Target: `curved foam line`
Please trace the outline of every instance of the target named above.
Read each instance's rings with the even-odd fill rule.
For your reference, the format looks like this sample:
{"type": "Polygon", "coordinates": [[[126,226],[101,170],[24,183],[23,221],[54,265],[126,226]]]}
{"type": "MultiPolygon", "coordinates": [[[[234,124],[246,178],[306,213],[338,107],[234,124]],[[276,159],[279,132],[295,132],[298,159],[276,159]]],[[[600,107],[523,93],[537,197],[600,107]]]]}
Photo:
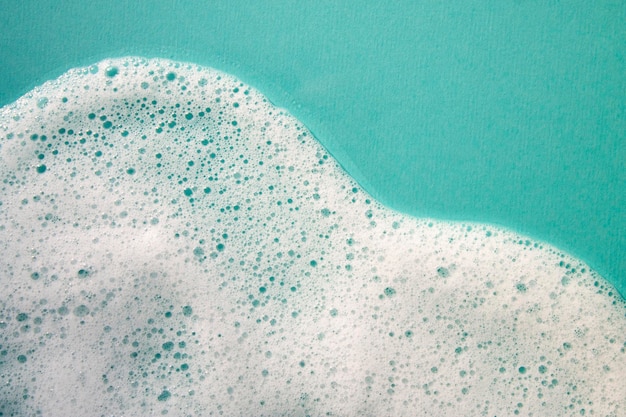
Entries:
{"type": "Polygon", "coordinates": [[[249,86],[224,73],[186,63],[130,57],[103,61],[90,67],[74,69],[0,110],[0,249],[0,300],[2,413],[58,415],[130,414],[241,415],[575,415],[623,415],[626,390],[621,380],[626,370],[626,324],[624,303],[610,285],[581,262],[549,246],[492,226],[411,218],[378,204],[353,181],[298,121],[249,86]]]}

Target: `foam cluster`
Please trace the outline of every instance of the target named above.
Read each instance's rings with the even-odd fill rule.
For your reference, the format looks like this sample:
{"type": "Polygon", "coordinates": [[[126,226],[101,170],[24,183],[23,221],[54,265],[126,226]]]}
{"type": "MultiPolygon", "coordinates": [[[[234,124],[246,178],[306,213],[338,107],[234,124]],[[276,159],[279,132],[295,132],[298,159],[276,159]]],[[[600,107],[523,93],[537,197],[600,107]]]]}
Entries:
{"type": "Polygon", "coordinates": [[[86,68],[74,69],[0,109],[0,416],[137,415],[223,416],[465,416],[626,415],[626,309],[623,300],[610,285],[581,262],[545,244],[494,226],[411,218],[380,205],[354,182],[301,123],[249,86],[227,74],[190,64],[133,57],[107,60],[86,68]]]}

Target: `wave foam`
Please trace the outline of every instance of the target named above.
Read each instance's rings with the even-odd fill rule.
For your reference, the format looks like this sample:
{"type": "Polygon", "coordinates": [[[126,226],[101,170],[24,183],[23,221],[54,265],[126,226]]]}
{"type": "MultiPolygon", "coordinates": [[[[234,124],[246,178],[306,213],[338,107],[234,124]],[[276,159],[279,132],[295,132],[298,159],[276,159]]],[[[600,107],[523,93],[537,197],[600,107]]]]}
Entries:
{"type": "Polygon", "coordinates": [[[623,415],[626,411],[626,324],[624,302],[610,285],[581,262],[549,246],[492,226],[410,218],[380,205],[358,186],[296,119],[232,76],[191,64],[136,58],[109,59],[87,68],[74,69],[0,110],[0,249],[0,381],[3,387],[2,415],[144,415],[169,412],[178,415],[466,415],[623,415]]]}

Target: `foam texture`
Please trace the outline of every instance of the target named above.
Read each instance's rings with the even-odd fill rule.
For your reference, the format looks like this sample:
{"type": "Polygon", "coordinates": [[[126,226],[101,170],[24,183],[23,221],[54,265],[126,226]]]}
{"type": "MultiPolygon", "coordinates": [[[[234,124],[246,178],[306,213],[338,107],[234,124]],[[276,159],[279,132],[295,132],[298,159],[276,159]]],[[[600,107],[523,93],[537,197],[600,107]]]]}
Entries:
{"type": "Polygon", "coordinates": [[[191,64],[129,57],[71,70],[0,110],[0,415],[75,415],[288,416],[469,416],[626,415],[626,308],[615,289],[581,262],[547,245],[490,225],[453,223],[407,217],[377,203],[345,173],[302,124],[252,88],[229,75],[191,64]]]}

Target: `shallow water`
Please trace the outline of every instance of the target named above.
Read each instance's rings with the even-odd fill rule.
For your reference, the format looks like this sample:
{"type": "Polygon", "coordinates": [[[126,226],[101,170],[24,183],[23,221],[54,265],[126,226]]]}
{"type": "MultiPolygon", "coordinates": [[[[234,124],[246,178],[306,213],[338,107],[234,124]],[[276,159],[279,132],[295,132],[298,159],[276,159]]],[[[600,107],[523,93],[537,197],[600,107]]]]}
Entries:
{"type": "Polygon", "coordinates": [[[626,116],[623,47],[626,37],[626,8],[616,0],[548,2],[514,0],[361,2],[339,0],[296,3],[284,0],[209,2],[204,1],[138,0],[132,8],[116,0],[82,1],[25,0],[6,4],[0,12],[1,59],[0,105],[9,104],[36,86],[74,67],[87,65],[107,57],[132,55],[164,57],[207,65],[237,75],[296,116],[367,191],[392,208],[412,215],[498,224],[552,244],[584,260],[622,291],[626,291],[626,216],[622,215],[626,202],[626,116]]]}
{"type": "Polygon", "coordinates": [[[621,378],[626,370],[626,312],[624,302],[611,285],[582,262],[551,246],[494,226],[413,218],[394,211],[377,202],[349,177],[303,124],[255,90],[229,75],[196,65],[170,61],[123,58],[73,70],[1,109],[0,290],[0,376],[5,400],[0,406],[2,415],[146,415],[150,414],[199,415],[623,415],[626,395],[621,378]]]}

